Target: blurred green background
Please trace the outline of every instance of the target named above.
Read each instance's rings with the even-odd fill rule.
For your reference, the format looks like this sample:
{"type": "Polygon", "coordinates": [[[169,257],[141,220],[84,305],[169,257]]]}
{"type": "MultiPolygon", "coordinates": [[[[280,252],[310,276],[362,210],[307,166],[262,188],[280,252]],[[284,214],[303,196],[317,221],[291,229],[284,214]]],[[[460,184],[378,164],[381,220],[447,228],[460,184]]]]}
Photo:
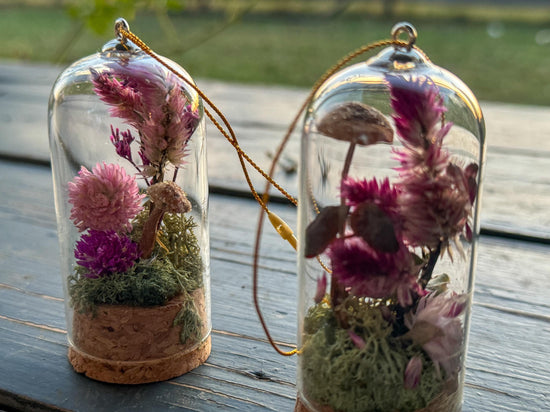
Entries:
{"type": "Polygon", "coordinates": [[[310,87],[323,72],[351,50],[373,41],[389,38],[390,29],[396,22],[405,20],[414,24],[419,34],[417,45],[425,51],[435,63],[455,73],[467,83],[480,100],[487,100],[550,106],[550,0],[491,0],[479,1],[425,0],[137,0],[34,0],[20,1],[0,0],[0,31],[3,41],[0,58],[36,62],[43,61],[66,64],[96,51],[113,36],[114,18],[124,17],[129,21],[131,29],[157,52],[178,62],[197,78],[211,78],[225,81],[310,87]]]}

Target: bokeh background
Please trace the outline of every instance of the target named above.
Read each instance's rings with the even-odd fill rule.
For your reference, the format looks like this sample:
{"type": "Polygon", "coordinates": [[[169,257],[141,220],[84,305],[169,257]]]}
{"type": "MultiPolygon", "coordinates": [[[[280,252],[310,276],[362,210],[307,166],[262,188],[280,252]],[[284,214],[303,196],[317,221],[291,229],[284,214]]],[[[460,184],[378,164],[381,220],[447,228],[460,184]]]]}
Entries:
{"type": "Polygon", "coordinates": [[[415,25],[419,33],[417,45],[425,51],[435,63],[454,72],[468,84],[480,100],[541,105],[550,105],[550,0],[172,0],[0,0],[0,33],[3,45],[0,49],[0,59],[66,64],[96,51],[113,36],[113,21],[118,17],[124,17],[129,21],[131,29],[159,53],[181,63],[195,78],[210,78],[233,82],[310,87],[323,72],[349,51],[375,40],[388,38],[391,27],[398,21],[406,20],[415,25]]]}

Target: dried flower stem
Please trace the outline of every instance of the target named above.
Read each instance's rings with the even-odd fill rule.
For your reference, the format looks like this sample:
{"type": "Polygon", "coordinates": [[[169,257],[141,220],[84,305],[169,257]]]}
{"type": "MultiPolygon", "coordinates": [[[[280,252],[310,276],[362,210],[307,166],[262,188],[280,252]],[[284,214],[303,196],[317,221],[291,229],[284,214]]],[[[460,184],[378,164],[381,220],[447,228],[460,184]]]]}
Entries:
{"type": "Polygon", "coordinates": [[[436,263],[441,253],[442,247],[442,242],[439,243],[436,249],[430,252],[430,256],[428,262],[424,268],[419,282],[423,290],[431,279],[432,274],[436,263]]]}

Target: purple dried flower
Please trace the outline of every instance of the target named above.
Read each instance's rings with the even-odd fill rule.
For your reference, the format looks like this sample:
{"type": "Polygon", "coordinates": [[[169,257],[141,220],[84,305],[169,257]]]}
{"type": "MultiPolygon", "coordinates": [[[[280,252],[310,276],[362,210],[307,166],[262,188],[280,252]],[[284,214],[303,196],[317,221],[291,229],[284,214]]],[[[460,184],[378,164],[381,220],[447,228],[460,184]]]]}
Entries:
{"type": "Polygon", "coordinates": [[[409,361],[406,367],[404,374],[404,387],[407,389],[415,389],[419,385],[421,378],[422,369],[423,367],[421,358],[417,356],[413,356],[409,361]]]}
{"type": "Polygon", "coordinates": [[[130,221],[142,210],[141,201],[144,196],[139,194],[138,187],[134,177],[127,174],[123,168],[115,164],[98,163],[90,172],[83,166],[73,181],[68,183],[69,201],[73,206],[70,217],[81,232],[87,229],[100,230],[111,230],[115,231],[130,230],[132,226],[130,221]]]}
{"type": "Polygon", "coordinates": [[[355,234],[362,237],[371,247],[384,252],[395,252],[399,249],[401,241],[401,231],[402,221],[399,208],[399,192],[396,187],[391,185],[388,178],[384,179],[379,183],[376,179],[366,180],[358,180],[348,177],[341,184],[341,196],[351,208],[350,224],[355,234]]]}
{"type": "Polygon", "coordinates": [[[340,190],[342,198],[344,198],[347,205],[354,207],[364,202],[374,202],[389,214],[394,215],[398,213],[398,208],[397,199],[399,194],[395,187],[391,185],[387,177],[380,182],[375,179],[368,180],[364,179],[361,180],[348,177],[342,181],[340,190]]]}
{"type": "Polygon", "coordinates": [[[348,334],[351,340],[356,347],[361,350],[362,349],[364,348],[366,344],[365,340],[351,330],[347,330],[348,334]]]}
{"type": "Polygon", "coordinates": [[[138,245],[125,235],[120,235],[113,231],[100,231],[92,230],[88,233],[83,235],[76,245],[74,254],[78,264],[89,271],[83,276],[91,278],[96,278],[106,276],[115,273],[124,273],[133,266],[140,255],[138,245]]]}
{"type": "Polygon", "coordinates": [[[421,293],[416,281],[418,270],[414,263],[413,255],[403,247],[397,253],[380,253],[371,248],[360,237],[337,238],[327,249],[327,253],[331,260],[334,278],[351,293],[355,295],[373,298],[389,298],[396,295],[400,299],[401,306],[406,306],[409,302],[407,290],[411,293],[421,293]]]}
{"type": "Polygon", "coordinates": [[[434,363],[437,372],[440,373],[440,366],[444,369],[448,377],[453,375],[458,369],[460,362],[462,339],[463,335],[461,321],[458,317],[466,307],[467,295],[458,295],[454,293],[443,293],[438,295],[431,293],[420,299],[416,311],[408,313],[405,318],[405,324],[409,330],[407,334],[414,342],[422,346],[434,363]]]}
{"type": "Polygon", "coordinates": [[[129,161],[133,164],[131,149],[130,145],[135,139],[132,135],[130,130],[120,132],[117,127],[116,132],[111,125],[111,135],[110,139],[115,147],[116,153],[121,157],[129,161]]]}
{"type": "Polygon", "coordinates": [[[327,285],[327,277],[325,272],[323,272],[323,275],[317,281],[316,293],[314,297],[314,302],[316,303],[320,303],[323,299],[325,297],[327,285]]]}

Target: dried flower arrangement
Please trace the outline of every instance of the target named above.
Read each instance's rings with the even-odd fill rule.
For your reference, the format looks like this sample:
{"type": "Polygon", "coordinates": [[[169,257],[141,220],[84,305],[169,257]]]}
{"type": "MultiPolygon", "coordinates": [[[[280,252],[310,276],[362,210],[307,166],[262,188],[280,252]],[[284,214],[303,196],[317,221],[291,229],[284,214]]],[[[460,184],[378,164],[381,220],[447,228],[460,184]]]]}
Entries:
{"type": "Polygon", "coordinates": [[[199,242],[195,233],[197,224],[190,212],[193,206],[183,190],[174,182],[184,164],[188,142],[199,125],[201,113],[198,100],[192,101],[178,79],[169,72],[143,65],[121,61],[109,63],[104,71],[90,70],[94,91],[109,108],[110,115],[123,120],[130,128],[124,132],[111,126],[110,140],[117,155],[131,168],[136,170],[136,176],[130,175],[120,164],[99,162],[90,171],[84,165],[68,186],[68,200],[72,207],[70,218],[81,235],[74,248],[76,266],[69,280],[69,293],[74,313],[72,338],[75,346],[68,356],[76,370],[96,379],[122,383],[138,383],[165,379],[182,374],[204,362],[209,353],[209,344],[194,360],[184,356],[207,336],[206,306],[203,285],[203,267],[199,242]],[[96,369],[90,357],[106,360],[96,369]],[[137,179],[141,179],[144,189],[140,191],[137,179]],[[150,362],[156,362],[157,367],[152,370],[150,362]]]}
{"type": "MultiPolygon", "coordinates": [[[[305,235],[305,256],[310,259],[323,253],[329,260],[330,286],[329,291],[326,270],[318,279],[314,301],[304,318],[300,365],[302,393],[310,406],[323,411],[460,411],[465,320],[470,294],[451,291],[449,274],[435,273],[438,260],[446,255],[451,262],[462,259],[463,243],[472,241],[472,217],[477,189],[478,164],[460,164],[445,147],[445,138],[454,125],[444,119],[445,108],[437,86],[428,78],[385,75],[391,98],[392,117],[401,146],[392,147],[393,157],[399,165],[394,168],[396,179],[356,178],[348,175],[356,146],[393,142],[394,129],[384,115],[376,109],[359,102],[341,103],[316,122],[318,133],[350,143],[340,177],[339,204],[323,208],[307,227],[305,235]]],[[[298,401],[297,410],[306,407],[298,401]]]]}

